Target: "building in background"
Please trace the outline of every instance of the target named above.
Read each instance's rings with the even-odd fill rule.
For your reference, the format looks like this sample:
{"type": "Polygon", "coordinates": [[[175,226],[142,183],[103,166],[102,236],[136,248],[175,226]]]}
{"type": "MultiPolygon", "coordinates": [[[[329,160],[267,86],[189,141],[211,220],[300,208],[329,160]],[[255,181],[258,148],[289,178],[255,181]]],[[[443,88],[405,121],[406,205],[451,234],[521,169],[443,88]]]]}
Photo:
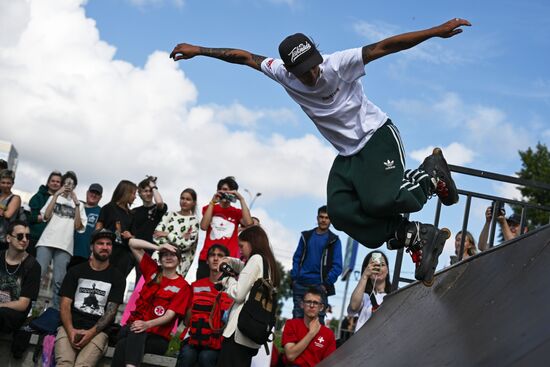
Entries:
{"type": "Polygon", "coordinates": [[[17,151],[14,146],[11,142],[0,140],[0,159],[3,159],[8,162],[8,168],[15,172],[17,167],[18,159],[18,155],[17,151]]]}

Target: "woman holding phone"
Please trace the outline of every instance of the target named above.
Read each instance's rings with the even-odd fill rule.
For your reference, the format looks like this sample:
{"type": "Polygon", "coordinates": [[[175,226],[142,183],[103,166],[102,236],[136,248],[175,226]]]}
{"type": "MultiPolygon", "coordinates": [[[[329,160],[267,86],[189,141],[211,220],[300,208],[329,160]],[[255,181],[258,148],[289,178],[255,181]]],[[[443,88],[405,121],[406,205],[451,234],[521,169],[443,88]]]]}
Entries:
{"type": "Polygon", "coordinates": [[[376,310],[382,303],[385,296],[390,293],[392,288],[389,276],[388,260],[385,254],[380,251],[371,251],[365,258],[362,265],[361,277],[357,285],[352,294],[348,308],[348,314],[352,315],[359,314],[355,331],[360,329],[368,320],[376,310]]]}
{"type": "Polygon", "coordinates": [[[66,273],[67,266],[73,254],[74,246],[74,232],[84,233],[87,222],[87,217],[84,209],[77,197],[74,191],[77,184],[77,178],[74,172],[68,171],[61,178],[61,188],[49,198],[40,213],[47,224],[36,245],[37,253],[37,260],[41,267],[41,277],[44,277],[51,261],[53,264],[53,292],[52,307],[59,310],[59,290],[66,273]]]}
{"type": "Polygon", "coordinates": [[[224,338],[220,354],[218,358],[218,367],[233,367],[250,366],[252,357],[257,354],[260,345],[256,344],[241,332],[238,327],[238,321],[240,313],[256,280],[263,277],[264,264],[268,266],[268,276],[276,289],[279,285],[280,276],[267,235],[261,227],[253,225],[242,231],[238,237],[240,249],[245,262],[237,258],[225,257],[220,261],[219,268],[222,272],[227,264],[238,274],[238,280],[233,276],[224,277],[221,282],[225,291],[234,302],[229,314],[229,318],[223,333],[224,338]]]}

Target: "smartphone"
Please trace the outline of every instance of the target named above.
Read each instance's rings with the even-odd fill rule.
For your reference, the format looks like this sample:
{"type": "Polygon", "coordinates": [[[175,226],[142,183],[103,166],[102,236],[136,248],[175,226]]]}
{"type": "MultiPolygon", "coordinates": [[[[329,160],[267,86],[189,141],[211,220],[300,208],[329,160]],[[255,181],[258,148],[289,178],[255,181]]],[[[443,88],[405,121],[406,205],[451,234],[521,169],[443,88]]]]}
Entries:
{"type": "Polygon", "coordinates": [[[74,343],[77,343],[81,341],[84,335],[82,334],[76,334],[74,338],[74,343]]]}
{"type": "Polygon", "coordinates": [[[504,202],[500,201],[497,201],[493,203],[493,213],[495,213],[497,217],[503,215],[501,216],[505,216],[504,202]]]}

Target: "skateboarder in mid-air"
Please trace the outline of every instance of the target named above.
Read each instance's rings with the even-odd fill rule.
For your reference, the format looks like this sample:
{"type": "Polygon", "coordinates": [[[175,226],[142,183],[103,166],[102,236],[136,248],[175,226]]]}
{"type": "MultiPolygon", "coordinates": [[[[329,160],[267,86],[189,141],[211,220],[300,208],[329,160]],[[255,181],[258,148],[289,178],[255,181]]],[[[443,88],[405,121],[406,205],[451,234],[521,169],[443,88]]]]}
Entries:
{"type": "Polygon", "coordinates": [[[365,96],[360,79],[365,73],[365,65],[381,57],[413,47],[433,37],[448,38],[463,32],[461,27],[471,25],[467,20],[455,18],[433,28],[397,35],[363,47],[341,51],[328,55],[321,55],[312,41],[300,32],[284,39],[279,46],[280,59],[263,57],[244,50],[227,48],[209,48],[183,43],[176,46],[170,56],[176,61],[201,56],[206,56],[232,63],[246,65],[263,73],[280,84],[294,101],[298,103],[323,135],[339,152],[330,171],[327,188],[327,204],[330,217],[335,228],[343,231],[367,247],[378,248],[386,241],[390,249],[405,248],[411,255],[416,266],[415,277],[427,285],[431,285],[438,258],[450,233],[447,229],[439,230],[432,225],[409,221],[401,214],[419,211],[431,196],[437,195],[445,206],[458,202],[458,193],[441,150],[437,147],[416,170],[405,170],[404,151],[398,130],[386,114],[365,96]]]}

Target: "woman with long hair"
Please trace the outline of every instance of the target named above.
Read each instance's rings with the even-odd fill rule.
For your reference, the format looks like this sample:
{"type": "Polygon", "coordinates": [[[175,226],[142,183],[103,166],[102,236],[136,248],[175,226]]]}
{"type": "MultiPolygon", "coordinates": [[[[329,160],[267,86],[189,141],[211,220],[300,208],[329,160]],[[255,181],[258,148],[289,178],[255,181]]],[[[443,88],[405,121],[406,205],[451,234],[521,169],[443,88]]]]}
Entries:
{"type": "MultiPolygon", "coordinates": [[[[472,234],[468,231],[466,231],[466,237],[465,235],[463,254],[461,260],[468,258],[477,254],[476,242],[472,234]]],[[[451,256],[451,265],[458,261],[461,244],[462,238],[462,231],[459,231],[455,237],[455,256],[451,256]]]]}
{"type": "Polygon", "coordinates": [[[363,261],[361,271],[361,277],[357,285],[352,294],[348,308],[348,314],[353,315],[359,313],[359,317],[356,326],[356,330],[362,327],[376,310],[382,303],[385,296],[391,292],[392,288],[389,276],[388,260],[385,254],[380,251],[373,251],[367,254],[363,261]]]}
{"type": "Polygon", "coordinates": [[[238,280],[233,277],[225,277],[221,282],[227,294],[234,300],[225,329],[223,333],[224,339],[218,361],[218,367],[233,367],[250,366],[252,357],[257,354],[260,345],[256,344],[243,334],[238,327],[238,318],[244,304],[256,280],[263,278],[264,262],[268,267],[268,275],[274,288],[279,287],[280,275],[266,232],[259,226],[251,226],[239,233],[239,247],[245,261],[236,258],[226,257],[220,263],[220,269],[223,264],[228,264],[239,274],[238,280]]]}
{"type": "Polygon", "coordinates": [[[0,171],[0,250],[4,250],[8,248],[6,234],[7,236],[7,228],[10,223],[17,219],[17,215],[21,206],[21,197],[12,193],[12,189],[15,179],[15,175],[13,171],[8,169],[4,169],[0,171]]]}
{"type": "Polygon", "coordinates": [[[133,267],[133,259],[128,246],[128,240],[133,237],[130,231],[132,220],[132,213],[130,208],[136,197],[137,185],[130,181],[122,179],[116,187],[112,195],[111,201],[101,208],[98,220],[96,224],[96,231],[104,228],[109,229],[117,235],[114,244],[110,262],[122,273],[127,276],[133,267]]]}
{"type": "Polygon", "coordinates": [[[171,244],[180,250],[182,255],[178,269],[179,274],[185,277],[194,259],[198,241],[199,233],[199,221],[196,213],[197,195],[194,189],[190,188],[186,188],[180,195],[180,210],[176,212],[170,212],[165,214],[157,226],[154,235],[154,240],[157,245],[167,244],[171,244]]]}
{"type": "Polygon", "coordinates": [[[135,309],[131,314],[127,324],[120,330],[111,366],[115,367],[128,366],[139,366],[143,358],[144,353],[150,353],[163,355],[167,350],[176,317],[184,317],[188,304],[191,299],[191,288],[182,276],[177,273],[177,268],[180,262],[180,252],[174,246],[167,244],[159,246],[143,240],[129,239],[129,245],[134,256],[146,281],[139,294],[135,309]],[[159,250],[159,266],[145,250],[159,250]]]}

